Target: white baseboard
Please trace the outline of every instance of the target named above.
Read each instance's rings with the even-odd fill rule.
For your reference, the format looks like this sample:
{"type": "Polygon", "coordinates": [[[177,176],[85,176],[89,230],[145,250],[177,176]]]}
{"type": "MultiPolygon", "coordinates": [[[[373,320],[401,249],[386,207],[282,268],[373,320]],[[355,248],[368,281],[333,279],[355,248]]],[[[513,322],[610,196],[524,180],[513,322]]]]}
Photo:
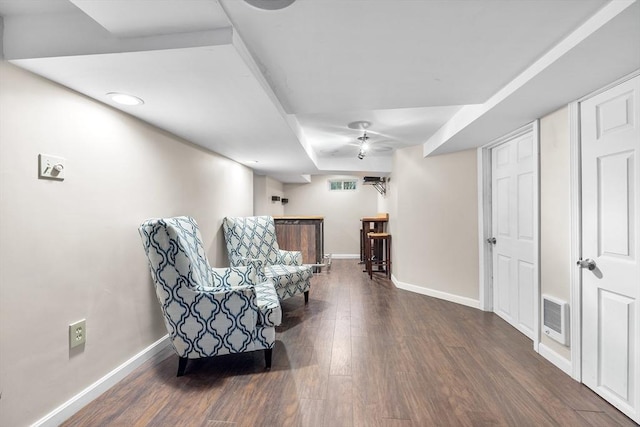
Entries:
{"type": "Polygon", "coordinates": [[[572,365],[571,361],[564,358],[547,346],[542,343],[539,343],[538,348],[538,353],[569,376],[572,376],[572,365]]]}
{"type": "Polygon", "coordinates": [[[360,259],[360,254],[331,254],[331,258],[334,259],[360,259]]]}
{"type": "Polygon", "coordinates": [[[144,363],[152,359],[159,361],[164,359],[173,353],[167,334],[165,336],[140,352],[79,393],[44,417],[33,424],[32,427],[54,427],[59,425],[110,388],[116,384],[144,363]]]}
{"type": "Polygon", "coordinates": [[[455,303],[478,309],[480,309],[480,301],[469,298],[456,295],[424,287],[406,283],[398,281],[392,274],[391,280],[397,288],[444,300],[455,303]]]}

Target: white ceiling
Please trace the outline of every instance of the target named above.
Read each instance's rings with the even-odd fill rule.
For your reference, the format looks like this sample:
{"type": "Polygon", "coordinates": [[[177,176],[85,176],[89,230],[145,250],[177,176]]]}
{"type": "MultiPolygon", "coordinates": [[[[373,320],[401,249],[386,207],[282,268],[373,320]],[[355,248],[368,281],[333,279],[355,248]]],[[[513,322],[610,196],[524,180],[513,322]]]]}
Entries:
{"type": "Polygon", "coordinates": [[[285,182],[304,182],[309,174],[339,172],[389,173],[394,149],[424,143],[425,153],[444,153],[481,145],[640,67],[640,5],[634,0],[537,1],[533,0],[420,1],[410,0],[297,0],[285,9],[264,11],[239,0],[168,0],[162,2],[93,0],[0,0],[0,15],[4,16],[4,55],[11,62],[131,114],[190,141],[245,164],[257,171],[285,182]],[[349,126],[350,122],[371,121],[368,131],[372,149],[364,160],[357,160],[359,130],[349,126]],[[145,99],[144,106],[116,107],[104,94],[115,91],[127,92],[145,99]]]}

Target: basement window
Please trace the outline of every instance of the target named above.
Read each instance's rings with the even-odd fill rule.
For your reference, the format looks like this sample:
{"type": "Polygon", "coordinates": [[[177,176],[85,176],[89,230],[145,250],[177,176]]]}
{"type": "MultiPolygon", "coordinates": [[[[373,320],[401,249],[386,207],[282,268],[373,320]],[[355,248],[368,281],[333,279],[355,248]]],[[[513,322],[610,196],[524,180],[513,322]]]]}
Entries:
{"type": "Polygon", "coordinates": [[[333,180],[328,180],[329,184],[329,190],[332,191],[355,190],[356,190],[357,186],[357,179],[331,179],[333,180]]]}

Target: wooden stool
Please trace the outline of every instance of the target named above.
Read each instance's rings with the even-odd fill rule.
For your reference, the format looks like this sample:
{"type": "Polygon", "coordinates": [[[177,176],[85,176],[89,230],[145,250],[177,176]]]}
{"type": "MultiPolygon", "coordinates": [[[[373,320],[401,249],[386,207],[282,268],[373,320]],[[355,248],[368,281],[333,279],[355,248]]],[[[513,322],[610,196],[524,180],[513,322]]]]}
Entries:
{"type": "Polygon", "coordinates": [[[366,267],[371,279],[374,272],[384,272],[388,278],[391,278],[391,234],[387,233],[368,233],[367,245],[368,249],[367,254],[366,267]],[[374,266],[378,266],[378,270],[374,271],[374,266]],[[380,268],[384,266],[384,270],[380,268]]]}

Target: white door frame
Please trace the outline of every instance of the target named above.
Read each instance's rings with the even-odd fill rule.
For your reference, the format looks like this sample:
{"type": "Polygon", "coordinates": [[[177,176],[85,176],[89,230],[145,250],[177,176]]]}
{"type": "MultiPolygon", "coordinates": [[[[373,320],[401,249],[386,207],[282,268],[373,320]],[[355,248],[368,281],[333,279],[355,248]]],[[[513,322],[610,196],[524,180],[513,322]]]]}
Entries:
{"type": "Polygon", "coordinates": [[[533,147],[534,163],[533,178],[534,212],[533,217],[534,275],[533,279],[534,283],[533,335],[533,348],[537,353],[540,340],[540,323],[539,319],[540,305],[539,256],[539,214],[540,210],[539,199],[539,121],[536,120],[477,149],[478,190],[479,268],[479,303],[481,309],[485,311],[493,311],[492,248],[486,240],[492,236],[492,224],[491,153],[492,149],[513,139],[530,132],[533,132],[533,147]]]}
{"type": "Polygon", "coordinates": [[[636,70],[630,74],[569,104],[569,129],[570,151],[571,219],[571,249],[570,282],[570,335],[572,378],[582,383],[581,367],[582,363],[582,347],[581,336],[582,328],[581,324],[582,314],[582,283],[580,269],[576,264],[577,260],[581,258],[582,254],[581,227],[582,214],[581,209],[581,165],[580,112],[580,104],[586,100],[637,76],[640,75],[640,70],[636,70]]]}

